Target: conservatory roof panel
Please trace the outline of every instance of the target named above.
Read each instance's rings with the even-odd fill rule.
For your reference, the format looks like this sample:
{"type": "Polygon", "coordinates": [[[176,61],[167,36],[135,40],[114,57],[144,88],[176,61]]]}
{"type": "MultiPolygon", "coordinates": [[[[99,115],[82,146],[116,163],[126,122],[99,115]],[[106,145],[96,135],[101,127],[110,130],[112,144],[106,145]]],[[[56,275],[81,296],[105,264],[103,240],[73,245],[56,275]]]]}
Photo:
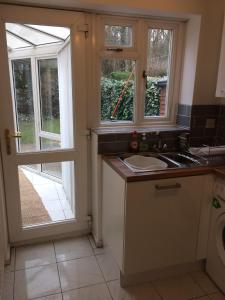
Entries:
{"type": "Polygon", "coordinates": [[[69,28],[58,27],[48,26],[35,25],[25,24],[10,23],[6,23],[7,44],[9,48],[14,49],[22,48],[27,47],[34,47],[43,45],[47,44],[60,43],[64,42],[69,36],[70,32],[69,28]]]}
{"type": "Polygon", "coordinates": [[[30,47],[32,46],[28,43],[24,41],[9,33],[8,32],[6,37],[7,39],[7,44],[8,48],[12,49],[16,49],[28,47],[30,47]]]}
{"type": "Polygon", "coordinates": [[[54,36],[60,39],[66,40],[69,36],[70,34],[70,30],[69,28],[61,27],[51,26],[33,25],[28,24],[26,25],[32,28],[36,29],[49,34],[54,36]]]}

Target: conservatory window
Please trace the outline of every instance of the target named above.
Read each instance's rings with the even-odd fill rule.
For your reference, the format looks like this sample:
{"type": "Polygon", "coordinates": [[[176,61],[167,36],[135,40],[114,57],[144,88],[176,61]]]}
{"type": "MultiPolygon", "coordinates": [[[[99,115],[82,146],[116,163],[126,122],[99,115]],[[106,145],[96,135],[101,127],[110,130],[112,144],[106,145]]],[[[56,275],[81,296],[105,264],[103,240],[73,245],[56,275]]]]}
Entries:
{"type": "Polygon", "coordinates": [[[60,134],[60,113],[59,102],[58,79],[58,73],[57,58],[52,58],[50,59],[42,59],[38,60],[38,68],[39,90],[40,99],[41,119],[41,130],[44,131],[53,133],[60,134]]]}
{"type": "Polygon", "coordinates": [[[132,36],[132,28],[131,26],[115,25],[105,25],[105,46],[112,46],[119,47],[117,46],[124,47],[132,47],[133,43],[132,36]]]}

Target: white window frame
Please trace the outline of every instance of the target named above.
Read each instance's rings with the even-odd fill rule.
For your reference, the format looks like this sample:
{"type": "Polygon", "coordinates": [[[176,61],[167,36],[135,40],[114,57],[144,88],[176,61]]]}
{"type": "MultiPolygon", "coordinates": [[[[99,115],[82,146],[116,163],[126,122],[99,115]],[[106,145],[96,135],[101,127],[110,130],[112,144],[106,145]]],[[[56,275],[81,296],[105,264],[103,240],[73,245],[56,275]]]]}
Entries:
{"type": "Polygon", "coordinates": [[[96,51],[94,67],[94,72],[96,75],[96,88],[94,88],[96,97],[97,110],[95,127],[134,127],[138,126],[143,127],[147,125],[161,125],[170,126],[176,124],[176,110],[180,94],[180,82],[182,67],[182,59],[185,31],[185,23],[181,21],[148,19],[144,18],[139,18],[108,16],[97,16],[97,25],[93,29],[93,33],[96,43],[95,47],[96,51]],[[136,92],[134,98],[134,102],[133,121],[101,121],[101,91],[100,87],[101,69],[101,61],[104,59],[130,59],[136,61],[136,92]],[[143,72],[147,67],[148,32],[148,28],[156,28],[169,29],[173,31],[172,38],[171,59],[169,77],[169,83],[167,86],[168,102],[166,103],[167,107],[167,115],[152,117],[144,116],[144,106],[145,90],[143,76],[143,72]],[[118,25],[131,26],[133,29],[133,47],[114,47],[117,48],[123,48],[122,52],[107,51],[107,46],[104,45],[104,25],[118,25]]]}

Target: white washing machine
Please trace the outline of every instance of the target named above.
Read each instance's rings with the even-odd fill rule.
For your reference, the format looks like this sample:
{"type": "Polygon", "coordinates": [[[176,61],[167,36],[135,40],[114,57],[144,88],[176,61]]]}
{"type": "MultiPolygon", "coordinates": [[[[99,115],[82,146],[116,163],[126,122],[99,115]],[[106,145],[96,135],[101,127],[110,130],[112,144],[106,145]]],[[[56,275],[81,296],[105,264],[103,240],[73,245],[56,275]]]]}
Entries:
{"type": "Polygon", "coordinates": [[[210,230],[209,234],[208,249],[206,267],[206,271],[212,279],[225,294],[225,179],[218,178],[216,182],[214,188],[214,195],[212,212],[210,230]]]}

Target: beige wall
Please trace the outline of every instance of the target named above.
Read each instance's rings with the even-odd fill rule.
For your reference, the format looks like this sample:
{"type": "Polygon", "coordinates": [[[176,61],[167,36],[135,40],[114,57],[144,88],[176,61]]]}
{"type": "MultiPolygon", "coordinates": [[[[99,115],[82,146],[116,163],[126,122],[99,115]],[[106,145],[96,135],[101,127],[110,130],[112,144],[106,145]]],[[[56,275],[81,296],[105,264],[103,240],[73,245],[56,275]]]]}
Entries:
{"type": "Polygon", "coordinates": [[[223,21],[225,9],[225,1],[210,1],[207,11],[203,14],[201,28],[199,49],[197,62],[196,83],[195,81],[194,104],[203,104],[207,103],[212,104],[217,103],[218,99],[219,98],[215,99],[215,94],[217,77],[218,67],[220,52],[221,40],[223,21]]]}
{"type": "MultiPolygon", "coordinates": [[[[223,20],[225,9],[225,0],[156,0],[74,0],[56,0],[49,2],[46,6],[46,0],[16,0],[23,2],[31,3],[34,5],[40,4],[45,6],[66,7],[75,9],[80,8],[89,9],[99,11],[110,11],[150,15],[158,15],[183,17],[187,18],[188,16],[197,14],[201,16],[202,23],[201,24],[200,40],[196,72],[196,79],[194,87],[194,91],[193,100],[194,104],[211,104],[218,103],[219,99],[215,99],[215,93],[219,58],[223,20]]],[[[11,0],[1,2],[16,2],[11,0]]]]}

